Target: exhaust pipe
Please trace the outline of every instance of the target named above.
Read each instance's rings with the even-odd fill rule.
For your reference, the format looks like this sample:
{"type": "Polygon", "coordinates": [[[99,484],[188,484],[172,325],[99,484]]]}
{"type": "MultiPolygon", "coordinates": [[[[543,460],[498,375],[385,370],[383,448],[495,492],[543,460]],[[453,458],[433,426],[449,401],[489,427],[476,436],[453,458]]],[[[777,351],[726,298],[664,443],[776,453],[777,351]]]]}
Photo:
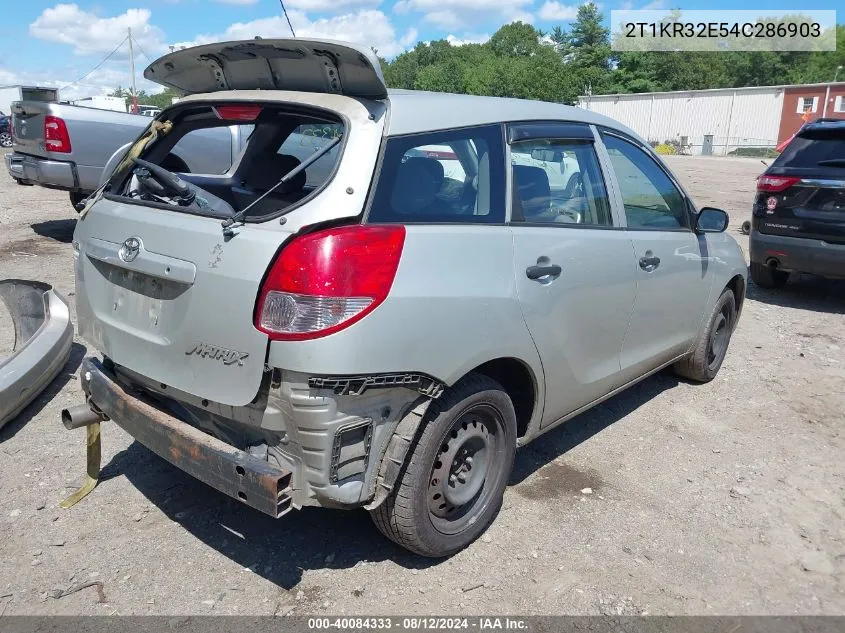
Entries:
{"type": "Polygon", "coordinates": [[[778,259],[774,258],[769,258],[766,263],[768,267],[774,270],[778,268],[779,268],[780,263],[778,259]]]}
{"type": "Polygon", "coordinates": [[[66,429],[71,430],[88,426],[92,424],[106,420],[108,418],[103,414],[95,410],[93,404],[87,403],[61,410],[61,419],[63,424],[66,429]]]}

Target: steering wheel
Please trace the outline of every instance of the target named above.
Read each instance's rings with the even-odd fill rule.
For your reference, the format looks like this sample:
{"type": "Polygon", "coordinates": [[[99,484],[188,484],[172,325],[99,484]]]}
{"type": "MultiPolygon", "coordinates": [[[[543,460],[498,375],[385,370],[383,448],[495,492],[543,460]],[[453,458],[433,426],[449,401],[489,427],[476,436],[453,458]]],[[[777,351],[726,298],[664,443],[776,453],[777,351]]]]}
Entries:
{"type": "Polygon", "coordinates": [[[135,176],[145,189],[154,195],[161,197],[168,197],[177,199],[180,204],[189,204],[194,200],[195,194],[187,184],[176,175],[152,163],[136,158],[132,158],[136,166],[134,172],[135,176]]]}

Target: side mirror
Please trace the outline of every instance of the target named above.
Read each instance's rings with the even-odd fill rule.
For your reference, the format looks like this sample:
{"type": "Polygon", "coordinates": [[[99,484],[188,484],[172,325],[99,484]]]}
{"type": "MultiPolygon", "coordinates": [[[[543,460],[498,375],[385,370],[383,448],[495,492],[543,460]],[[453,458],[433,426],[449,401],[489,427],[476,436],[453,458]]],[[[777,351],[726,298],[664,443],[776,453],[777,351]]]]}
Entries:
{"type": "Polygon", "coordinates": [[[710,207],[704,207],[699,212],[696,223],[696,231],[703,233],[716,233],[723,232],[727,229],[729,222],[729,215],[723,210],[710,207]]]}

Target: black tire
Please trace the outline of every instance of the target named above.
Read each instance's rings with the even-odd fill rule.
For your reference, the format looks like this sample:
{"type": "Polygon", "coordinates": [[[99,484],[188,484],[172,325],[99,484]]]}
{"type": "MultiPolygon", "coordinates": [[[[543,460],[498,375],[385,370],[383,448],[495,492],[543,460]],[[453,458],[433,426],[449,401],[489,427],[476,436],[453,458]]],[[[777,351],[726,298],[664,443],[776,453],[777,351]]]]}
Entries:
{"type": "Polygon", "coordinates": [[[471,374],[456,384],[431,404],[391,496],[370,513],[377,528],[392,541],[417,554],[437,558],[451,555],[466,547],[482,534],[495,519],[501,507],[504,491],[511,473],[516,445],[516,417],[511,399],[499,383],[483,375],[471,374]]]}
{"type": "Polygon", "coordinates": [[[577,190],[580,185],[583,190],[583,184],[581,179],[580,174],[574,174],[570,176],[570,177],[564,190],[564,195],[569,199],[576,197],[576,193],[580,193],[577,190]]]}
{"type": "Polygon", "coordinates": [[[88,194],[83,194],[83,193],[71,191],[69,193],[69,197],[71,204],[76,211],[79,212],[79,209],[77,209],[77,204],[86,198],[88,194]]]}
{"type": "Polygon", "coordinates": [[[736,306],[734,294],[730,289],[725,289],[717,301],[708,319],[706,326],[699,336],[691,353],[672,367],[675,373],[690,380],[703,383],[711,381],[717,374],[725,357],[736,322],[736,306]]]}
{"type": "Polygon", "coordinates": [[[758,286],[762,288],[772,289],[781,288],[787,283],[789,276],[788,272],[772,268],[763,264],[752,262],[750,266],[750,273],[752,281],[758,286]]]}

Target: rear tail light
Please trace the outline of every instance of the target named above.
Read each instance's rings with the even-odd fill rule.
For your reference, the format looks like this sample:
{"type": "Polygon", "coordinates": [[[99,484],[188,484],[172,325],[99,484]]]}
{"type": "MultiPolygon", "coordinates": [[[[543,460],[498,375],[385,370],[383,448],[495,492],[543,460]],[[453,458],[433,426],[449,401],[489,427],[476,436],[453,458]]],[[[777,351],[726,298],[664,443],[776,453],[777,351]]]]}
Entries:
{"type": "Polygon", "coordinates": [[[65,122],[61,118],[51,115],[44,116],[44,133],[45,147],[47,151],[63,153],[71,153],[71,142],[65,122]]]}
{"type": "Polygon", "coordinates": [[[797,183],[801,179],[794,177],[777,176],[765,175],[760,175],[757,180],[757,191],[762,192],[775,193],[783,191],[797,183]]]}
{"type": "Polygon", "coordinates": [[[405,239],[405,226],[353,225],[319,231],[298,237],[285,246],[269,271],[259,295],[255,326],[275,340],[300,340],[322,337],[347,327],[370,313],[387,298],[398,268],[405,239]]]}

